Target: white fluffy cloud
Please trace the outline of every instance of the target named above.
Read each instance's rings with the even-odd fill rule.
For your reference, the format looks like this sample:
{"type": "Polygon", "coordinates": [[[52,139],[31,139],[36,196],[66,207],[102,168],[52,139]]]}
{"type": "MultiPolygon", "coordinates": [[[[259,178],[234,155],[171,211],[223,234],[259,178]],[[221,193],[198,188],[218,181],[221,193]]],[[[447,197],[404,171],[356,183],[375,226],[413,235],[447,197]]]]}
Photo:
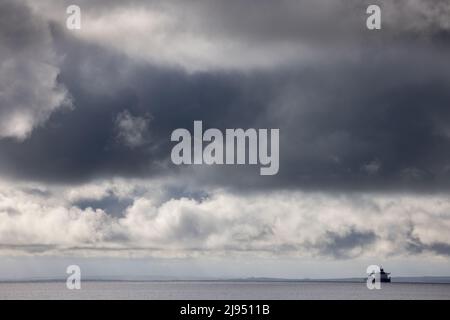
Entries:
{"type": "Polygon", "coordinates": [[[411,254],[449,255],[450,236],[447,231],[450,227],[450,201],[444,196],[377,195],[373,194],[347,196],[332,194],[292,192],[277,192],[270,195],[260,194],[242,196],[221,192],[212,192],[207,198],[171,198],[162,192],[164,185],[156,184],[148,188],[149,182],[116,180],[70,188],[60,187],[49,188],[14,185],[3,183],[0,189],[0,254],[48,253],[57,254],[91,253],[97,255],[129,255],[130,253],[162,257],[177,256],[240,254],[271,256],[332,257],[399,256],[411,254]],[[121,216],[112,216],[99,202],[91,207],[80,208],[76,202],[85,199],[100,200],[108,196],[123,199],[131,199],[130,205],[123,211],[121,216]]]}

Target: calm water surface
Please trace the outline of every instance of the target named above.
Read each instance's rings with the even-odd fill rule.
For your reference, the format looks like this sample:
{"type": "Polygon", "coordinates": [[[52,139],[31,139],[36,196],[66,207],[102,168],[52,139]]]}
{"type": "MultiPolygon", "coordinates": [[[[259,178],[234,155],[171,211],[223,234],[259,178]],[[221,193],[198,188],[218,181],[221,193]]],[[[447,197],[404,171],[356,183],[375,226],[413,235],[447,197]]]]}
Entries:
{"type": "Polygon", "coordinates": [[[5,283],[0,283],[0,299],[149,299],[185,299],[189,300],[204,299],[333,299],[450,299],[450,284],[389,283],[383,285],[381,290],[368,290],[364,283],[303,282],[229,282],[207,281],[197,282],[193,281],[185,282],[169,281],[159,282],[144,282],[84,281],[81,290],[67,290],[64,282],[5,283]]]}

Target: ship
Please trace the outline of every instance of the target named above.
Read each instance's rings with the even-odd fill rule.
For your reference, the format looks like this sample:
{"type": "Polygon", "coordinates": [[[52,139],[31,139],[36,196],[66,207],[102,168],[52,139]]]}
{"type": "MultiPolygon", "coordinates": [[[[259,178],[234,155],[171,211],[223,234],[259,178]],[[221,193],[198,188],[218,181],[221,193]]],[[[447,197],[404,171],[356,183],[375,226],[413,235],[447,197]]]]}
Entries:
{"type": "Polygon", "coordinates": [[[386,273],[382,267],[380,269],[380,281],[383,283],[389,283],[391,282],[390,273],[386,273]]]}
{"type": "Polygon", "coordinates": [[[390,273],[385,272],[383,268],[384,267],[380,267],[380,272],[378,273],[372,273],[369,277],[373,278],[372,283],[375,283],[375,279],[379,277],[380,282],[383,283],[389,283],[391,282],[390,273]]]}

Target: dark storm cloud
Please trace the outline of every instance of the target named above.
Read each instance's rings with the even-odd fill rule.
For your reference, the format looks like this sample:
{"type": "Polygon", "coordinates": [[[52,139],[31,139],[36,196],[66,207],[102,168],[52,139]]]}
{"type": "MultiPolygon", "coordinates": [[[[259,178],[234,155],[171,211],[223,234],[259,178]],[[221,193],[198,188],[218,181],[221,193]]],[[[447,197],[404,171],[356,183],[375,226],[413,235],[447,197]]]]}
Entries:
{"type": "Polygon", "coordinates": [[[450,256],[450,244],[441,241],[437,241],[430,243],[424,243],[419,236],[413,235],[411,231],[408,235],[408,239],[406,249],[410,254],[419,254],[425,252],[432,252],[438,255],[446,256],[450,256]]]}
{"type": "Polygon", "coordinates": [[[20,140],[27,138],[35,127],[43,124],[54,110],[69,104],[64,87],[55,83],[58,72],[58,57],[52,52],[52,41],[47,22],[41,17],[34,15],[31,9],[20,2],[1,0],[0,5],[0,139],[9,138],[20,140]]]}
{"type": "MultiPolygon", "coordinates": [[[[209,33],[244,41],[296,43],[305,39],[316,40],[313,48],[320,58],[308,61],[307,65],[298,60],[267,69],[246,71],[213,69],[200,72],[187,72],[179,68],[148,63],[131,57],[105,46],[97,45],[77,38],[57,25],[53,26],[52,38],[56,52],[64,57],[57,80],[68,89],[72,98],[73,109],[54,112],[45,125],[35,129],[29,138],[21,142],[5,139],[0,140],[0,167],[4,175],[48,181],[68,183],[113,176],[139,177],[180,174],[180,183],[253,188],[374,189],[420,189],[447,188],[450,174],[450,87],[449,52],[447,31],[439,13],[432,13],[445,3],[418,2],[425,15],[435,17],[435,23],[431,25],[420,20],[413,23],[408,20],[416,15],[412,8],[403,13],[398,8],[387,16],[388,30],[370,34],[364,27],[365,14],[350,14],[342,21],[341,12],[359,5],[352,3],[342,7],[331,3],[310,5],[305,12],[321,12],[317,21],[300,11],[304,2],[285,1],[274,12],[263,8],[272,8],[272,3],[265,0],[247,20],[244,14],[252,11],[246,1],[227,4],[196,2],[185,16],[188,21],[201,12],[209,13],[199,24],[209,33]],[[256,167],[215,166],[196,169],[174,167],[170,161],[170,133],[178,127],[192,129],[193,120],[202,120],[205,127],[230,128],[280,128],[280,170],[277,176],[260,177],[256,167]],[[118,132],[118,120],[124,116],[139,122],[145,133],[131,131],[133,148],[127,143],[129,136],[118,132]],[[322,45],[323,35],[332,35],[336,40],[322,45]],[[346,32],[361,22],[360,31],[346,32]],[[226,19],[232,13],[239,13],[231,22],[226,19]],[[394,26],[392,15],[402,17],[394,26]],[[343,29],[333,28],[333,23],[339,21],[343,29]],[[306,19],[295,19],[297,13],[306,19]]],[[[87,10],[107,12],[98,1],[87,10]]],[[[122,8],[117,2],[112,8],[122,8]]],[[[157,2],[148,5],[159,7],[157,2]]]]}
{"type": "Polygon", "coordinates": [[[446,256],[450,256],[450,244],[446,243],[434,243],[427,248],[437,254],[446,256]]]}
{"type": "Polygon", "coordinates": [[[326,235],[320,245],[316,246],[321,254],[327,256],[333,256],[336,258],[349,258],[353,255],[357,256],[361,254],[361,251],[373,244],[376,240],[376,235],[371,231],[367,232],[359,231],[351,228],[348,232],[342,235],[333,232],[327,231],[326,235]],[[352,250],[358,249],[358,252],[352,254],[352,250]]]}
{"type": "Polygon", "coordinates": [[[0,140],[1,158],[5,171],[25,177],[54,181],[74,181],[102,175],[130,175],[134,176],[155,174],[163,170],[170,155],[170,132],[176,128],[190,126],[195,119],[205,119],[206,123],[223,127],[225,123],[245,126],[252,123],[251,119],[258,109],[263,109],[263,97],[253,96],[239,87],[245,84],[245,77],[238,75],[207,74],[189,75],[181,71],[131,64],[118,55],[110,54],[103,49],[70,40],[64,43],[67,54],[59,76],[59,81],[68,87],[72,97],[74,109],[53,114],[45,127],[38,128],[29,139],[19,143],[12,140],[0,140]],[[132,148],[117,141],[117,119],[124,111],[135,117],[152,117],[148,127],[149,142],[132,148]],[[127,75],[119,81],[115,80],[123,72],[127,75]],[[235,115],[239,115],[239,119],[234,121],[235,115]]]}

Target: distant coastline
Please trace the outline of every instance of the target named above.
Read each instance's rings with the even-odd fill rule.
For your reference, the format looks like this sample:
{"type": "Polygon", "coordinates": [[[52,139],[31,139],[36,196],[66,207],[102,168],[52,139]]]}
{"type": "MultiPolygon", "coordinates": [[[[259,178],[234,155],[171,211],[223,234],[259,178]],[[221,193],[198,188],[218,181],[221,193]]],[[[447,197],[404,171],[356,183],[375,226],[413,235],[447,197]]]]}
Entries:
{"type": "MultiPolygon", "coordinates": [[[[359,278],[355,277],[351,278],[304,278],[300,279],[290,278],[251,277],[247,278],[185,278],[143,277],[138,278],[120,277],[110,277],[106,278],[94,277],[87,277],[83,280],[86,282],[199,282],[197,283],[206,282],[258,282],[262,283],[267,282],[286,282],[309,283],[328,283],[332,282],[355,283],[362,283],[366,281],[365,278],[359,278]]],[[[400,276],[398,277],[392,277],[392,283],[403,283],[426,284],[450,284],[450,276],[430,276],[414,277],[400,276]]],[[[67,279],[59,278],[29,278],[25,279],[0,279],[0,283],[38,283],[61,282],[65,282],[67,279]]]]}

